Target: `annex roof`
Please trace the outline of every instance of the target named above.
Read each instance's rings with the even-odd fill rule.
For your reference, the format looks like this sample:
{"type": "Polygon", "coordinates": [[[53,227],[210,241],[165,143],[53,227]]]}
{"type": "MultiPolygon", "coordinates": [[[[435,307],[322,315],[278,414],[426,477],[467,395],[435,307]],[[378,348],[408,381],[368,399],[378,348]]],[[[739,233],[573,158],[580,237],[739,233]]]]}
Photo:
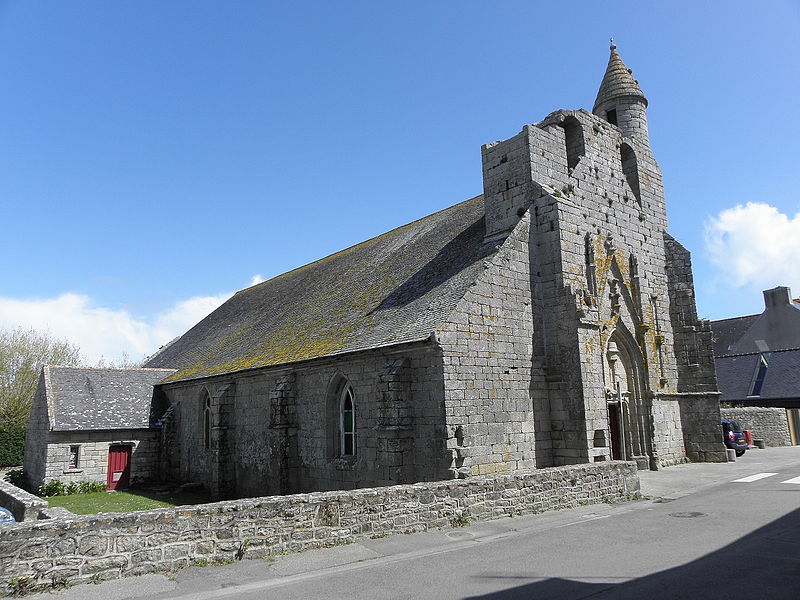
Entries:
{"type": "Polygon", "coordinates": [[[44,367],[45,387],[52,429],[56,431],[85,430],[134,429],[150,427],[151,402],[155,384],[172,373],[174,369],[162,369],[146,368],[124,369],[46,366],[44,367]]]}
{"type": "Polygon", "coordinates": [[[485,242],[484,209],[481,195],[239,292],[186,333],[148,360],[146,366],[178,369],[165,381],[174,381],[281,364],[426,339],[447,316],[483,268],[483,259],[494,253],[501,240],[485,242]]]}

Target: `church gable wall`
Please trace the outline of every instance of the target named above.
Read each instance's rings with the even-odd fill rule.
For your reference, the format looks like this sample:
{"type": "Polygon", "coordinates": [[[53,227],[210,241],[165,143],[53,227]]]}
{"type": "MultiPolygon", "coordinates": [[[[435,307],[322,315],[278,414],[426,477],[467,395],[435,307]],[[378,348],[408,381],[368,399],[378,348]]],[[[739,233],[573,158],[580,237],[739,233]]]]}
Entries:
{"type": "Polygon", "coordinates": [[[25,436],[24,463],[24,468],[29,483],[33,488],[37,488],[43,483],[47,466],[47,445],[50,434],[50,419],[48,413],[46,390],[47,369],[44,369],[38,380],[37,387],[33,401],[25,436]]]}

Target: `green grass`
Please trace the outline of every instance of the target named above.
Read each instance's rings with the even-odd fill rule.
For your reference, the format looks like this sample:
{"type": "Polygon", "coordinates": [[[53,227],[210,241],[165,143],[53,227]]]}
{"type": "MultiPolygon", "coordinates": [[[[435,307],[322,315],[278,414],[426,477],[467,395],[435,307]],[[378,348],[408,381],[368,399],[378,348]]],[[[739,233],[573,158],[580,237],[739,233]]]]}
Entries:
{"type": "Polygon", "coordinates": [[[62,507],[76,514],[94,514],[102,512],[125,512],[140,511],[182,505],[198,504],[211,501],[206,495],[195,492],[184,492],[164,494],[157,494],[153,492],[144,490],[130,490],[127,491],[103,492],[50,497],[46,498],[51,507],[62,507]]]}

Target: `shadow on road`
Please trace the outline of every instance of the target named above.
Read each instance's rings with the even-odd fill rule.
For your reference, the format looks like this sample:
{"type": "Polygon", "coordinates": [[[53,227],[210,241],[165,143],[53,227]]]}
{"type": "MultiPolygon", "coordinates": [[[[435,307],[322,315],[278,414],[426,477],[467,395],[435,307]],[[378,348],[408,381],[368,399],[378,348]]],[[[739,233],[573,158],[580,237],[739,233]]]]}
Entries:
{"type": "MultiPolygon", "coordinates": [[[[746,536],[736,539],[723,548],[684,565],[621,583],[593,583],[557,578],[543,580],[484,595],[470,597],[465,600],[565,600],[610,598],[622,600],[680,599],[707,600],[741,598],[762,598],[772,600],[800,600],[800,508],[746,536]]],[[[731,522],[731,538],[736,536],[737,524],[731,522]]],[[[609,553],[614,553],[613,540],[609,544],[609,553]]],[[[494,579],[490,574],[479,578],[494,579]]],[[[507,579],[505,575],[496,579],[507,579]]]]}

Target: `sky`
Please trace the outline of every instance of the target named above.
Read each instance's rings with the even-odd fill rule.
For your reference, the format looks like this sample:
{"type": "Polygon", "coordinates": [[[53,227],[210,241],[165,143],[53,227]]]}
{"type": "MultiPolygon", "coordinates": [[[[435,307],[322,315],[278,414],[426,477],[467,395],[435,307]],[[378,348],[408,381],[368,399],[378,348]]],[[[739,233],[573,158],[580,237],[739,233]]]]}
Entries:
{"type": "Polygon", "coordinates": [[[797,185],[800,131],[800,1],[635,2],[435,1],[117,1],[0,0],[0,328],[33,327],[79,345],[87,363],[140,359],[189,328],[236,291],[482,193],[480,145],[512,136],[556,109],[591,108],[608,59],[610,36],[648,97],[651,144],[664,174],[670,232],[692,252],[699,315],[710,320],[761,312],[763,290],[784,284],[800,296],[800,196],[797,185]]]}

